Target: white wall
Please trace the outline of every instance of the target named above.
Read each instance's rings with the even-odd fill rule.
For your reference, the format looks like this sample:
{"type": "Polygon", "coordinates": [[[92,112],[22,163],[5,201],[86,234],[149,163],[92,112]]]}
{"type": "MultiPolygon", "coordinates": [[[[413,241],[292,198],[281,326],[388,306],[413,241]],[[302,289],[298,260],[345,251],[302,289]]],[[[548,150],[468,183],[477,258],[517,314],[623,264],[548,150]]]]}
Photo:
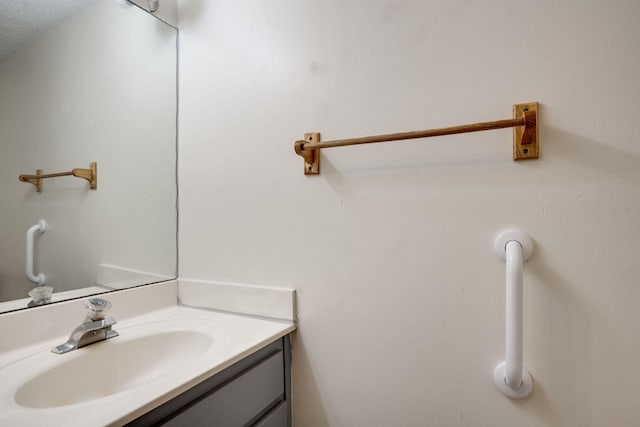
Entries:
{"type": "Polygon", "coordinates": [[[0,301],[24,297],[33,286],[25,277],[25,231],[41,218],[48,222],[48,229],[38,240],[36,271],[44,273],[55,292],[96,284],[97,264],[103,263],[171,276],[175,274],[176,247],[175,133],[176,101],[175,32],[137,8],[121,9],[114,1],[100,1],[87,10],[6,58],[0,64],[0,145],[0,190],[3,200],[0,216],[0,301]],[[88,168],[91,161],[98,162],[98,190],[92,191],[86,181],[68,177],[44,180],[42,193],[37,193],[34,186],[18,181],[19,174],[34,174],[39,167],[46,173],[67,171],[77,167],[88,168]]]}
{"type": "Polygon", "coordinates": [[[300,326],[293,340],[294,425],[299,426],[616,426],[640,424],[640,316],[637,306],[640,299],[640,143],[635,125],[640,115],[640,56],[638,52],[640,3],[633,1],[550,2],[468,1],[209,1],[183,0],[178,4],[181,33],[180,80],[180,275],[184,277],[297,288],[300,326]],[[292,143],[306,132],[320,131],[324,140],[509,118],[512,104],[538,100],[541,104],[541,160],[523,163],[511,161],[511,130],[323,151],[321,176],[305,177],[292,143]],[[492,251],[495,234],[508,227],[519,227],[536,239],[536,253],[525,269],[525,363],[535,379],[534,393],[524,401],[511,401],[494,388],[491,375],[504,352],[504,264],[492,251]]]}

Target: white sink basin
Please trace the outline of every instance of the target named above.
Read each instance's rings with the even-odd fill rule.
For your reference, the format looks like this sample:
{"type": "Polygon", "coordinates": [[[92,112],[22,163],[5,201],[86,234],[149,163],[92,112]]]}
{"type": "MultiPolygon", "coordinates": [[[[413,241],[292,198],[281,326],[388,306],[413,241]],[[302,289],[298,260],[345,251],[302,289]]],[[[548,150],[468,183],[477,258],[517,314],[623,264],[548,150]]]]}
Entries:
{"type": "Polygon", "coordinates": [[[70,405],[107,396],[141,386],[164,376],[178,372],[191,364],[213,344],[213,338],[204,332],[183,330],[163,332],[147,335],[128,340],[117,337],[76,350],[78,356],[74,358],[65,358],[72,354],[58,355],[60,362],[26,382],[15,393],[15,402],[22,406],[30,408],[49,408],[70,405]]]}

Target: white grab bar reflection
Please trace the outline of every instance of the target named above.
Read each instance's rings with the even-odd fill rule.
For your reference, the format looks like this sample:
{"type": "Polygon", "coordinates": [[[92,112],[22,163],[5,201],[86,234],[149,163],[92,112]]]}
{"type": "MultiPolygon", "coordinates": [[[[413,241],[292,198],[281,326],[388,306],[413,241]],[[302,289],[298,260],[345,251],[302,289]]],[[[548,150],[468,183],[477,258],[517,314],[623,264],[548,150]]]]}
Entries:
{"type": "Polygon", "coordinates": [[[46,228],[46,224],[44,220],[40,220],[39,222],[28,229],[26,233],[26,275],[29,281],[38,285],[43,285],[45,282],[45,276],[41,273],[37,275],[34,274],[35,240],[35,235],[43,233],[46,228]]]}
{"type": "Polygon", "coordinates": [[[516,231],[505,231],[498,236],[495,243],[495,249],[498,256],[506,261],[506,300],[505,361],[498,365],[494,372],[494,381],[497,387],[508,396],[514,398],[524,398],[532,392],[533,382],[529,372],[523,367],[523,264],[531,255],[533,251],[533,242],[527,235],[516,231]]]}

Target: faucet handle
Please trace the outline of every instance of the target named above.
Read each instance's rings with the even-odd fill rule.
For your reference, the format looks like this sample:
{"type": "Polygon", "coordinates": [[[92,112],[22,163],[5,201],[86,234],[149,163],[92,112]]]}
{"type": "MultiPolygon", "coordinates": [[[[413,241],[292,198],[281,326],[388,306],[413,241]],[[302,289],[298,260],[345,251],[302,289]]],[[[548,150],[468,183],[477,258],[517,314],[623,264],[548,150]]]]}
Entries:
{"type": "Polygon", "coordinates": [[[111,306],[110,302],[104,299],[100,298],[91,298],[86,300],[84,305],[87,310],[87,317],[92,320],[100,320],[104,318],[106,313],[111,306]]]}

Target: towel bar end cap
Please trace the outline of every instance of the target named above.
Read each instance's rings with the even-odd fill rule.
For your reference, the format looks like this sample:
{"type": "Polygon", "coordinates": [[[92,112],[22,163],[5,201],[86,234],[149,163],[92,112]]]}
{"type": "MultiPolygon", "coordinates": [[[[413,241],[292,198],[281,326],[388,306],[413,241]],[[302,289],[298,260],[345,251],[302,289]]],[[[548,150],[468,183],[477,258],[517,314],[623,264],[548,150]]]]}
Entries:
{"type": "Polygon", "coordinates": [[[528,160],[534,160],[539,158],[539,126],[540,122],[538,114],[539,106],[539,102],[528,102],[530,103],[518,104],[513,105],[513,117],[516,118],[524,119],[525,123],[524,127],[520,126],[513,128],[513,161],[528,160]]]}
{"type": "Polygon", "coordinates": [[[319,149],[313,148],[313,144],[316,144],[320,142],[320,133],[316,132],[309,133],[305,133],[304,140],[295,141],[294,147],[296,154],[304,158],[304,175],[318,175],[320,172],[320,156],[319,149]]]}

